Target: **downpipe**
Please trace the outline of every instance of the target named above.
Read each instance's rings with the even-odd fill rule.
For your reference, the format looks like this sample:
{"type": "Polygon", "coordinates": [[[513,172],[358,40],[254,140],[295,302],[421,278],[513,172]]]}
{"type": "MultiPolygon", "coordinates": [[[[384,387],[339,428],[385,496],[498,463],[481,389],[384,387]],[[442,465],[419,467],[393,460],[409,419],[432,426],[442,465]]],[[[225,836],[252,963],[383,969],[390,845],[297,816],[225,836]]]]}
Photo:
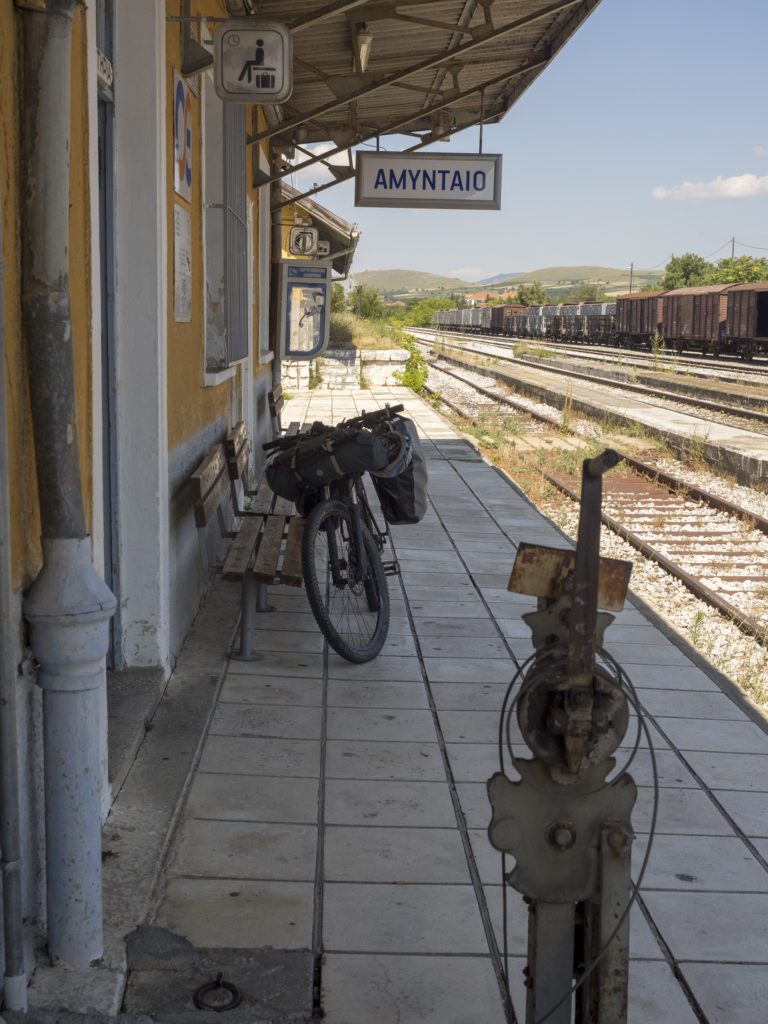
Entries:
{"type": "Polygon", "coordinates": [[[72,21],[78,0],[38,0],[34,8],[22,2],[23,40],[22,134],[26,192],[22,218],[23,311],[42,533],[43,565],[24,602],[33,652],[39,664],[38,682],[43,691],[47,926],[49,958],[76,967],[87,967],[102,957],[101,762],[99,726],[106,685],[105,658],[109,643],[108,626],[117,602],[92,565],[91,542],[86,530],[80,475],[68,268],[69,234],[69,146],[72,21]]]}
{"type": "Polygon", "coordinates": [[[15,654],[18,650],[18,626],[13,599],[10,500],[9,496],[10,478],[7,424],[4,315],[3,307],[4,277],[2,222],[0,218],[0,833],[4,951],[3,997],[5,1009],[25,1012],[27,1008],[27,983],[24,954],[23,903],[21,860],[17,718],[17,690],[18,670],[15,654]]]}

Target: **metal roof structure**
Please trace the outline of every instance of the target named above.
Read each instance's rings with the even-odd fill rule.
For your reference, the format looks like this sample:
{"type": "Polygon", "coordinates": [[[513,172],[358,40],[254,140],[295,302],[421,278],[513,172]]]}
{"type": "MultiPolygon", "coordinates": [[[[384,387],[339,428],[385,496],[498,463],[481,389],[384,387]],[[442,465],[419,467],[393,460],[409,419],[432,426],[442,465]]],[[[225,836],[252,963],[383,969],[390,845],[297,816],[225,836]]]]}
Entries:
{"type": "Polygon", "coordinates": [[[282,198],[287,203],[293,204],[310,216],[315,226],[319,229],[321,238],[331,243],[330,257],[334,271],[343,278],[348,276],[360,235],[357,227],[313,200],[302,197],[298,190],[285,183],[281,186],[282,198]]]}
{"type": "MultiPolygon", "coordinates": [[[[417,150],[471,126],[500,120],[598,5],[601,0],[337,0],[320,4],[310,0],[229,0],[216,8],[286,22],[292,31],[294,50],[294,91],[288,102],[266,110],[268,126],[248,139],[252,144],[269,139],[274,151],[291,154],[294,172],[388,134],[412,135],[417,150]],[[319,142],[333,146],[321,156],[305,148],[319,142]]],[[[350,167],[329,165],[336,183],[354,174],[350,167]]],[[[289,171],[283,165],[262,181],[276,181],[289,171]]]]}

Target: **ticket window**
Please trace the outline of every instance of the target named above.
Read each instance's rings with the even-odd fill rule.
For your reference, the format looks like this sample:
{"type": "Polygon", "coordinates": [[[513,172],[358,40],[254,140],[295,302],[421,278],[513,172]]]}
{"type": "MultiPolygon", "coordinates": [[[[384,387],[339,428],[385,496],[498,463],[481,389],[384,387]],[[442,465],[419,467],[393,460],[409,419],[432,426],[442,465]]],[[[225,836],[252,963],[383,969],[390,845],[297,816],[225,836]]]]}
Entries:
{"type": "Polygon", "coordinates": [[[326,349],[329,341],[331,293],[331,262],[301,260],[283,262],[281,266],[282,284],[281,288],[282,306],[282,347],[285,358],[298,359],[314,359],[326,349]]]}

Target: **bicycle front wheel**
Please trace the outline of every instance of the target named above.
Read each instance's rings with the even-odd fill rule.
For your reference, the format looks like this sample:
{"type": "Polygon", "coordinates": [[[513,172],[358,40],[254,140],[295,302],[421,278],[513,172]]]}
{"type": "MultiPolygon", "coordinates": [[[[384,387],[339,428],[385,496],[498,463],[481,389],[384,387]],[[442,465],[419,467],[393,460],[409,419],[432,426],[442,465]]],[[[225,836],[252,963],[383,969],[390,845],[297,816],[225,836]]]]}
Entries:
{"type": "Polygon", "coordinates": [[[318,624],[333,649],[344,658],[354,663],[364,663],[376,657],[382,649],[388,633],[390,609],[387,583],[377,546],[366,526],[361,524],[366,566],[363,572],[354,535],[353,514],[349,506],[337,499],[319,503],[308,516],[304,531],[302,545],[302,568],[309,601],[318,624]]]}

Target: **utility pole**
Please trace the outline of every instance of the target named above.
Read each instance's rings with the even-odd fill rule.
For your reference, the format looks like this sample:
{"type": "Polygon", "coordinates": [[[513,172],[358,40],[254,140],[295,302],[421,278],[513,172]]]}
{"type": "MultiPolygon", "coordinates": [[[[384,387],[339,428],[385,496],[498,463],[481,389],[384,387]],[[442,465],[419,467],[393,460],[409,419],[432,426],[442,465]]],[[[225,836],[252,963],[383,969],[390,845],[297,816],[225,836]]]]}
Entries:
{"type": "Polygon", "coordinates": [[[363,286],[361,285],[357,287],[358,314],[358,318],[361,319],[363,318],[363,286]]]}
{"type": "Polygon", "coordinates": [[[633,290],[633,281],[634,263],[632,262],[630,266],[630,274],[629,291],[630,296],[633,290]]]}
{"type": "Polygon", "coordinates": [[[733,236],[731,241],[732,245],[731,246],[731,259],[735,259],[735,236],[733,236]]]}

